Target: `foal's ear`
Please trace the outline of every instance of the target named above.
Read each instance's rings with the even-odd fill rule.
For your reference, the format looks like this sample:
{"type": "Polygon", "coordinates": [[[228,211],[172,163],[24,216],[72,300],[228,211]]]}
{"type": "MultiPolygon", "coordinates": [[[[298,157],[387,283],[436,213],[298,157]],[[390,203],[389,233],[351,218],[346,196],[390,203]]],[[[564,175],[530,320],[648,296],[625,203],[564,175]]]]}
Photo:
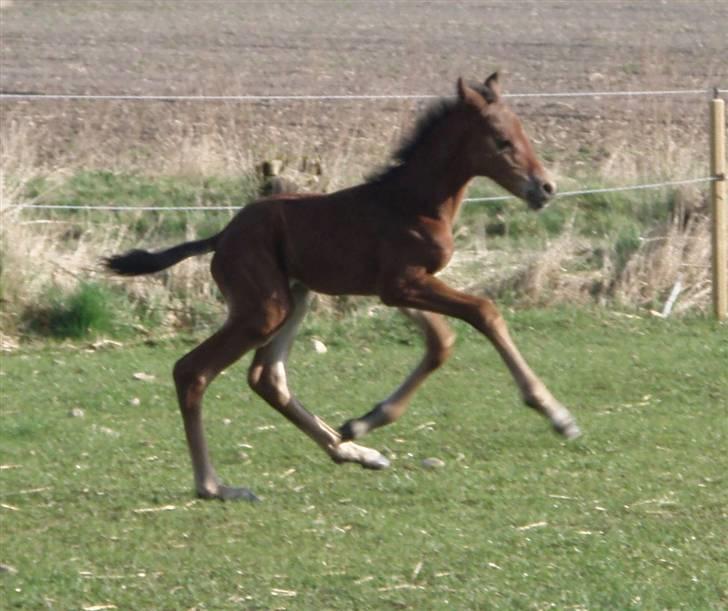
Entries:
{"type": "Polygon", "coordinates": [[[459,77],[457,81],[457,94],[459,99],[467,104],[474,106],[477,108],[482,108],[486,105],[486,101],[482,95],[465,83],[462,77],[459,77]]]}
{"type": "Polygon", "coordinates": [[[501,89],[499,81],[499,73],[500,72],[496,71],[487,78],[484,83],[486,98],[489,103],[493,103],[497,101],[500,97],[501,93],[501,89]]]}

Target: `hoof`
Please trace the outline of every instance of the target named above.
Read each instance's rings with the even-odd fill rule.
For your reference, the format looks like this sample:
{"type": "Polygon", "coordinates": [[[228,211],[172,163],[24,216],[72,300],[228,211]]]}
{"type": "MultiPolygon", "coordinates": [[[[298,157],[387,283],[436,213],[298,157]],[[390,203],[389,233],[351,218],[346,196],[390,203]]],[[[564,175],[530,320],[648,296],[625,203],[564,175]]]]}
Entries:
{"type": "Polygon", "coordinates": [[[554,430],[567,439],[575,439],[581,436],[582,432],[578,425],[572,420],[566,422],[560,423],[554,423],[554,430]]]}
{"type": "Polygon", "coordinates": [[[359,463],[363,468],[375,470],[380,470],[388,468],[391,464],[389,460],[379,452],[373,449],[362,446],[349,441],[345,441],[336,446],[331,454],[331,458],[339,464],[348,462],[359,463]]]}
{"type": "Polygon", "coordinates": [[[360,463],[363,468],[373,470],[381,470],[389,468],[391,465],[391,461],[381,454],[377,453],[378,456],[368,461],[360,463]]]}
{"type": "Polygon", "coordinates": [[[213,499],[223,501],[236,501],[240,500],[250,502],[260,502],[260,498],[255,495],[250,489],[243,487],[230,487],[221,485],[215,493],[203,492],[198,492],[197,494],[199,498],[208,500],[213,499]]]}

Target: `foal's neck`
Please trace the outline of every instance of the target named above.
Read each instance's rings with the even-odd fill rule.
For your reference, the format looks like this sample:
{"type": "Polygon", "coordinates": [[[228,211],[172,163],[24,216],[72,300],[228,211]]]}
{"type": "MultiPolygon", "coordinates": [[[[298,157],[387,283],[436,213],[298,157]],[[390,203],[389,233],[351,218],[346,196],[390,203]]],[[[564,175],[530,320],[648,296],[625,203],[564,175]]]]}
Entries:
{"type": "Polygon", "coordinates": [[[444,118],[442,122],[403,165],[397,176],[399,187],[409,195],[407,203],[408,210],[417,214],[440,219],[451,224],[455,220],[468,185],[474,174],[471,169],[463,145],[467,135],[467,126],[456,116],[444,118]]]}

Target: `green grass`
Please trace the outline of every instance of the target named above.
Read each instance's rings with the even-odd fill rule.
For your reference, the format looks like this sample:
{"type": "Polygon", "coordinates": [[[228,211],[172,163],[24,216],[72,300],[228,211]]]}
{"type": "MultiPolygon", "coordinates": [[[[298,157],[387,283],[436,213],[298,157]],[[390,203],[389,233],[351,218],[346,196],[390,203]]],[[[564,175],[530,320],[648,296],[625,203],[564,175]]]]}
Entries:
{"type": "MultiPolygon", "coordinates": [[[[725,328],[706,320],[661,321],[593,311],[551,310],[508,313],[512,331],[525,354],[556,395],[573,408],[586,435],[568,444],[551,434],[545,421],[518,403],[512,381],[490,346],[461,325],[456,355],[423,389],[401,422],[373,433],[366,442],[392,455],[393,467],[384,473],[333,465],[314,445],[247,390],[242,363],[217,380],[207,395],[206,421],[216,466],[228,483],[250,485],[265,500],[257,505],[195,501],[189,462],[170,380],[171,363],[194,343],[189,339],[95,350],[60,345],[31,347],[2,357],[0,441],[0,562],[17,568],[17,574],[0,573],[0,599],[5,608],[79,608],[110,604],[122,609],[403,609],[664,609],[719,609],[728,606],[726,534],[728,346],[725,328]],[[445,468],[428,472],[419,463],[431,455],[445,460],[445,468]],[[133,379],[137,371],[156,376],[150,382],[133,379]],[[69,417],[73,408],[84,409],[84,417],[69,417]]],[[[380,319],[314,320],[303,332],[291,361],[291,382],[303,402],[333,425],[364,411],[390,391],[418,360],[419,340],[405,326],[387,316],[380,319]],[[311,336],[321,337],[330,349],[323,356],[310,349],[311,336]]]]}
{"type": "MultiPolygon", "coordinates": [[[[498,246],[518,247],[539,245],[560,234],[568,227],[577,235],[598,243],[611,244],[616,241],[625,240],[625,236],[639,235],[661,223],[669,220],[676,207],[677,190],[673,189],[650,191],[631,191],[612,193],[597,193],[572,197],[559,201],[537,214],[530,211],[524,203],[514,199],[510,200],[482,203],[473,203],[465,206],[462,216],[463,223],[470,224],[479,219],[486,235],[498,246]]],[[[497,191],[488,183],[477,181],[468,196],[473,197],[503,195],[502,191],[497,191]]],[[[611,185],[595,184],[593,180],[587,183],[597,187],[607,187],[611,185]]]]}
{"type": "Polygon", "coordinates": [[[97,334],[108,334],[115,330],[114,318],[115,308],[121,300],[108,289],[97,283],[83,282],[78,285],[73,293],[65,294],[53,290],[47,299],[47,304],[37,304],[25,312],[28,328],[31,333],[50,336],[60,339],[81,339],[97,334]]]}
{"type": "MultiPolygon", "coordinates": [[[[205,237],[215,234],[227,224],[234,213],[230,211],[135,211],[133,207],[156,206],[165,207],[219,205],[243,206],[257,197],[262,186],[257,176],[249,173],[236,176],[148,176],[139,173],[79,170],[65,176],[36,176],[21,183],[20,177],[8,177],[12,192],[19,192],[18,201],[49,205],[126,204],[133,208],[127,211],[24,210],[18,228],[28,225],[22,240],[48,239],[58,251],[69,252],[82,248],[85,257],[91,256],[71,272],[81,283],[96,280],[100,256],[109,254],[110,243],[116,251],[139,247],[157,249],[196,237],[205,237]]],[[[616,298],[614,288],[622,272],[649,235],[669,219],[678,205],[679,191],[670,189],[655,191],[603,193],[561,200],[536,215],[522,202],[514,200],[465,205],[456,229],[458,248],[472,248],[475,243],[479,254],[485,253],[481,247],[505,260],[548,249],[562,236],[578,238],[560,252],[562,268],[584,283],[584,295],[588,290],[596,301],[616,298]]],[[[9,238],[0,250],[0,298],[5,297],[8,316],[0,316],[0,330],[12,336],[29,329],[63,337],[79,333],[54,330],[45,311],[39,311],[37,303],[22,292],[24,274],[12,274],[13,266],[1,264],[11,250],[9,238]]],[[[127,303],[125,320],[113,322],[114,329],[104,331],[122,336],[128,327],[138,324],[156,326],[164,317],[158,301],[147,292],[134,291],[128,283],[120,291],[127,303]]],[[[558,295],[559,287],[540,286],[528,287],[509,260],[510,278],[497,278],[488,288],[502,300],[515,300],[527,292],[530,304],[571,299],[573,284],[564,289],[566,296],[558,295]]],[[[210,296],[205,284],[177,282],[169,297],[185,303],[184,310],[191,315],[176,323],[189,325],[209,321],[210,296]]],[[[472,197],[495,194],[493,183],[477,179],[468,195],[472,197]]],[[[57,291],[55,276],[46,271],[34,283],[43,282],[42,291],[57,291]]],[[[473,264],[473,280],[482,278],[481,261],[473,264]]],[[[339,307],[348,308],[346,300],[337,300],[339,307]]]]}
{"type": "MultiPolygon", "coordinates": [[[[571,198],[534,215],[522,202],[514,200],[468,204],[463,209],[462,220],[466,225],[482,218],[485,232],[492,238],[501,238],[512,246],[534,245],[558,235],[570,224],[577,234],[585,237],[612,240],[627,232],[637,233],[668,219],[673,211],[677,190],[601,193],[571,198]]],[[[247,174],[236,177],[214,176],[147,176],[130,173],[103,171],[79,171],[61,180],[39,175],[23,185],[20,200],[47,205],[69,205],[90,206],[100,204],[138,206],[242,206],[259,197],[261,184],[256,176],[247,174]]],[[[230,216],[229,212],[188,213],[184,212],[145,212],[142,216],[132,211],[102,212],[75,210],[41,211],[41,217],[69,221],[108,220],[112,214],[123,224],[131,227],[132,235],[140,238],[177,239],[192,228],[199,235],[208,235],[219,230],[230,216]]],[[[504,194],[486,180],[477,180],[468,193],[469,198],[504,194]]]]}
{"type": "Polygon", "coordinates": [[[93,171],[77,171],[61,182],[51,181],[48,177],[40,176],[28,181],[24,186],[23,199],[45,204],[66,204],[89,205],[101,203],[112,203],[133,205],[188,206],[205,204],[212,205],[239,205],[255,195],[259,186],[255,177],[246,174],[239,177],[193,176],[146,176],[140,174],[97,170],[93,171]]]}
{"type": "MultiPolygon", "coordinates": [[[[242,206],[258,197],[260,185],[257,177],[248,173],[235,177],[211,176],[148,176],[131,173],[104,171],[78,171],[61,180],[40,176],[27,181],[24,185],[19,199],[41,205],[70,205],[79,206],[114,205],[135,207],[242,206]]],[[[177,239],[192,228],[201,235],[209,235],[219,230],[232,215],[228,211],[186,212],[146,211],[141,215],[132,211],[100,211],[66,210],[51,211],[44,209],[39,211],[42,218],[81,222],[96,221],[108,222],[110,218],[118,218],[118,223],[129,227],[133,236],[141,238],[177,239]]]]}

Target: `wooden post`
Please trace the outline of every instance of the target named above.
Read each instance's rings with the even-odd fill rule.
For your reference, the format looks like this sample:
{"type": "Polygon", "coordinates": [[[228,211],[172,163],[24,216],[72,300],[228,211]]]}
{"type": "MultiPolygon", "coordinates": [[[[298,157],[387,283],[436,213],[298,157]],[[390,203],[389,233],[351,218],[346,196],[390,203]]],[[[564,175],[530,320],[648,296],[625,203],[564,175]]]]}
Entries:
{"type": "Polygon", "coordinates": [[[712,279],[713,301],[715,315],[718,320],[725,320],[728,315],[728,203],[726,197],[726,160],[725,137],[726,128],[725,115],[725,101],[719,97],[717,91],[710,103],[711,111],[711,176],[716,178],[711,184],[712,230],[712,279]]]}

